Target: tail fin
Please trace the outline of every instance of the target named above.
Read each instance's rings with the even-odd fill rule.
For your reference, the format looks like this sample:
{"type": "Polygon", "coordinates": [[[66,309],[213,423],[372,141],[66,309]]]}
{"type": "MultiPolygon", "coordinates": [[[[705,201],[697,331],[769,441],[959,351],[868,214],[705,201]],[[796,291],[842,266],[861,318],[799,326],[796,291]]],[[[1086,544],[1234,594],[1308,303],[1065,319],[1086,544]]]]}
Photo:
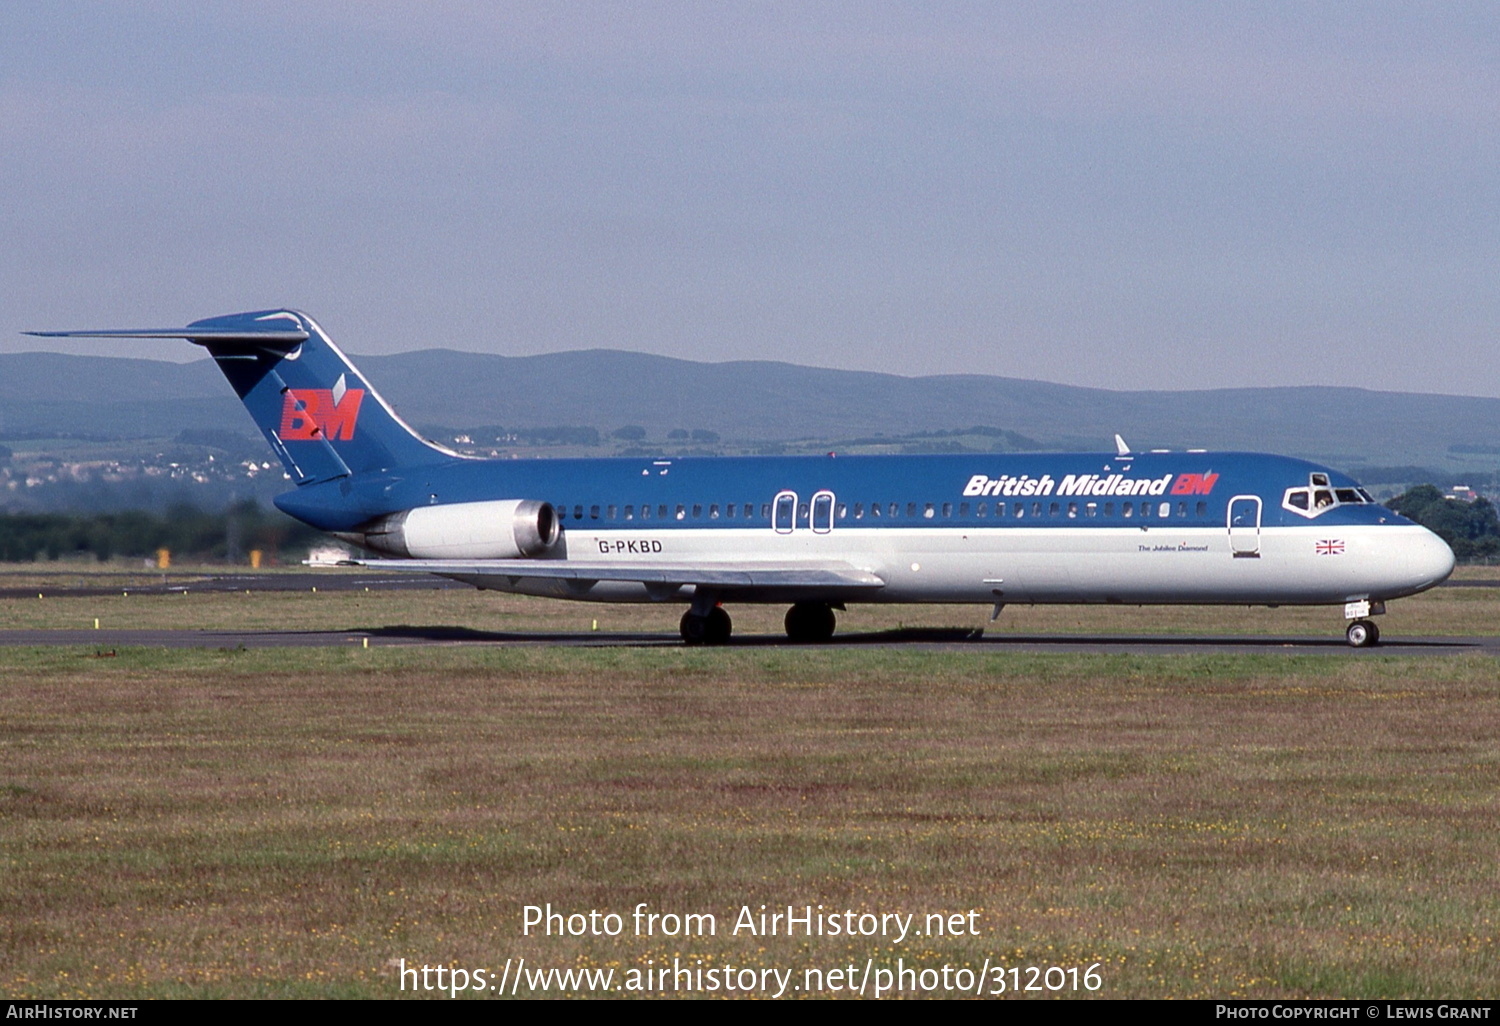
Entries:
{"type": "Polygon", "coordinates": [[[311,317],[292,310],[271,310],[230,315],[197,321],[181,329],[139,329],[29,333],[44,336],[183,338],[205,347],[226,376],[296,484],[302,486],[362,472],[445,462],[456,455],[419,437],[368,384],[311,317]]]}

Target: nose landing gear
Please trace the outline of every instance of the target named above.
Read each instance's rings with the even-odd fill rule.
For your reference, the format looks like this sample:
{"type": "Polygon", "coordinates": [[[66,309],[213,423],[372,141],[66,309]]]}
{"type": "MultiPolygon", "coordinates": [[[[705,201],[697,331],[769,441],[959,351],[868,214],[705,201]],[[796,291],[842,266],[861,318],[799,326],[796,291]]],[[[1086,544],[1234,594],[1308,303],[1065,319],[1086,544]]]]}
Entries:
{"type": "Polygon", "coordinates": [[[1344,609],[1345,618],[1351,621],[1346,628],[1346,637],[1350,646],[1358,648],[1371,647],[1379,643],[1380,632],[1377,626],[1368,617],[1385,613],[1385,602],[1364,599],[1346,602],[1344,609]]]}
{"type": "Polygon", "coordinates": [[[1375,646],[1379,641],[1380,633],[1376,624],[1369,620],[1362,619],[1351,622],[1346,629],[1346,637],[1350,646],[1358,648],[1375,646]]]}

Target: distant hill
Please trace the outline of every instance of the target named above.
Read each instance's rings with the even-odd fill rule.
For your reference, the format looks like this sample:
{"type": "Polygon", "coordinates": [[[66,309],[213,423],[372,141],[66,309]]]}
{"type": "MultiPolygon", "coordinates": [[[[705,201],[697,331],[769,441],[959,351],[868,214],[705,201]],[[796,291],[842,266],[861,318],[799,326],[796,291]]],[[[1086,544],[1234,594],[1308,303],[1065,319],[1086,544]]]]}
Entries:
{"type": "MultiPolygon", "coordinates": [[[[531,357],[506,357],[436,349],[390,356],[359,356],[356,361],[390,402],[411,422],[460,430],[482,424],[521,428],[561,425],[592,426],[604,433],[637,424],[656,440],[675,429],[712,431],[729,440],[849,439],[986,425],[1027,435],[1048,447],[1109,448],[1117,431],[1138,449],[1191,447],[1266,450],[1314,458],[1358,472],[1360,466],[1419,465],[1457,472],[1500,468],[1500,400],[1313,386],[1193,391],[1120,392],[982,375],[914,377],[802,367],[775,362],[702,363],[612,350],[590,350],[531,357]]],[[[185,430],[234,428],[252,433],[250,422],[209,360],[188,364],[33,353],[0,356],[0,440],[43,435],[176,438],[185,430]]]]}

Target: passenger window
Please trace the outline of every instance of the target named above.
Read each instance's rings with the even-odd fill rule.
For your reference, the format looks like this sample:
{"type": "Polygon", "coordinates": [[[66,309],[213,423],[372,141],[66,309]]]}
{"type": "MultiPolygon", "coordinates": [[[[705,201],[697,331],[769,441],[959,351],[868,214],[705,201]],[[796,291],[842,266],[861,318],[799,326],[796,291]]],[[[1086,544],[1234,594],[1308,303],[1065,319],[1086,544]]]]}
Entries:
{"type": "Polygon", "coordinates": [[[1158,515],[1161,518],[1169,518],[1171,515],[1171,506],[1170,502],[1163,502],[1159,504],[1158,515]]]}
{"type": "Polygon", "coordinates": [[[1098,504],[1094,502],[1088,502],[1085,507],[1085,515],[1089,518],[1096,518],[1098,511],[1098,504]]]}
{"type": "MultiPolygon", "coordinates": [[[[988,504],[983,502],[976,505],[976,517],[981,518],[987,517],[988,513],[988,504]]],[[[998,511],[999,504],[997,504],[997,509],[998,511]]]]}
{"type": "MultiPolygon", "coordinates": [[[[1014,517],[1017,519],[1023,519],[1026,515],[1026,509],[1024,503],[1017,503],[1014,508],[1014,517]]],[[[1003,504],[997,505],[997,516],[1000,516],[1003,509],[1003,504]]]]}
{"type": "Polygon", "coordinates": [[[1078,514],[1077,502],[1069,502],[1067,506],[1067,516],[1071,519],[1076,518],[1078,514]]]}
{"type": "Polygon", "coordinates": [[[650,519],[652,515],[652,507],[648,504],[643,504],[641,507],[641,519],[650,519]]]}
{"type": "Polygon", "coordinates": [[[848,512],[847,503],[839,503],[837,507],[837,515],[838,519],[846,519],[848,512]]]}
{"type": "Polygon", "coordinates": [[[685,519],[686,513],[685,507],[681,504],[675,506],[675,517],[678,521],[685,519]]]}
{"type": "Polygon", "coordinates": [[[1104,516],[1111,518],[1114,516],[1114,505],[1111,501],[1104,504],[1104,516]]]}
{"type": "Polygon", "coordinates": [[[952,514],[952,502],[946,502],[942,504],[942,514],[944,518],[951,518],[952,514]]]}
{"type": "Polygon", "coordinates": [[[760,515],[763,518],[770,518],[770,504],[766,503],[761,504],[760,515]]]}
{"type": "Polygon", "coordinates": [[[608,519],[616,519],[617,515],[617,507],[614,505],[607,506],[606,515],[608,519]]]}
{"type": "Polygon", "coordinates": [[[872,517],[881,517],[881,506],[877,503],[872,503],[870,510],[872,517]]]}
{"type": "Polygon", "coordinates": [[[931,519],[934,517],[935,513],[934,505],[931,503],[925,503],[924,508],[923,517],[926,519],[931,519]]]}
{"type": "Polygon", "coordinates": [[[577,520],[583,519],[583,509],[582,505],[575,505],[574,507],[573,518],[577,520]]]}
{"type": "Polygon", "coordinates": [[[913,518],[916,514],[916,503],[908,503],[906,509],[906,515],[913,518]]]}
{"type": "Polygon", "coordinates": [[[1060,504],[1056,502],[1051,502],[1049,508],[1048,513],[1049,517],[1055,517],[1059,514],[1060,504]]]}
{"type": "Polygon", "coordinates": [[[600,508],[597,504],[590,507],[590,515],[591,519],[599,519],[600,515],[600,508]]]}
{"type": "Polygon", "coordinates": [[[624,519],[629,520],[634,520],[634,505],[626,505],[624,508],[624,519]]]}
{"type": "Polygon", "coordinates": [[[808,519],[809,513],[809,507],[807,503],[800,503],[798,506],[797,515],[799,520],[805,523],[808,519]]]}
{"type": "Polygon", "coordinates": [[[1184,519],[1187,515],[1187,503],[1184,501],[1178,501],[1177,516],[1184,519]]]}
{"type": "Polygon", "coordinates": [[[709,508],[709,519],[719,519],[720,513],[718,504],[711,504],[709,508]]]}
{"type": "Polygon", "coordinates": [[[969,515],[969,503],[965,502],[960,504],[959,511],[959,516],[966,519],[969,515]]]}
{"type": "MultiPolygon", "coordinates": [[[[1034,502],[1032,505],[1031,514],[1034,518],[1042,516],[1043,503],[1039,502],[1034,502]]],[[[1054,504],[1054,514],[1056,504],[1054,504]]]]}
{"type": "Polygon", "coordinates": [[[863,519],[863,505],[860,503],[856,503],[854,507],[854,519],[863,519]]]}
{"type": "Polygon", "coordinates": [[[1134,505],[1131,503],[1122,503],[1122,514],[1125,519],[1129,519],[1133,518],[1134,510],[1134,505]]]}
{"type": "Polygon", "coordinates": [[[703,512],[703,508],[701,504],[694,504],[692,508],[692,515],[694,519],[698,519],[702,517],[703,512]]]}
{"type": "Polygon", "coordinates": [[[1207,513],[1207,505],[1206,501],[1199,501],[1196,505],[1196,516],[1199,518],[1204,518],[1207,513]]]}
{"type": "Polygon", "coordinates": [[[725,508],[726,515],[728,519],[734,519],[736,515],[736,504],[732,503],[728,503],[725,508]]]}

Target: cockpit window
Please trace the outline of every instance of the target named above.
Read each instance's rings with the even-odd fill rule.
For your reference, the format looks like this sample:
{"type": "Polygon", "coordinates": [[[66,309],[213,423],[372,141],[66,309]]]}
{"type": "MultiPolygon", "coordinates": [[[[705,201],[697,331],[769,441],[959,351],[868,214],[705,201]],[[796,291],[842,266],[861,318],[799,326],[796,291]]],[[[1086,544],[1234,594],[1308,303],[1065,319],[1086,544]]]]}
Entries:
{"type": "Polygon", "coordinates": [[[1339,505],[1374,504],[1375,500],[1363,488],[1332,487],[1329,482],[1329,475],[1322,473],[1311,473],[1308,486],[1287,489],[1283,501],[1283,508],[1308,518],[1312,518],[1339,505]]]}

